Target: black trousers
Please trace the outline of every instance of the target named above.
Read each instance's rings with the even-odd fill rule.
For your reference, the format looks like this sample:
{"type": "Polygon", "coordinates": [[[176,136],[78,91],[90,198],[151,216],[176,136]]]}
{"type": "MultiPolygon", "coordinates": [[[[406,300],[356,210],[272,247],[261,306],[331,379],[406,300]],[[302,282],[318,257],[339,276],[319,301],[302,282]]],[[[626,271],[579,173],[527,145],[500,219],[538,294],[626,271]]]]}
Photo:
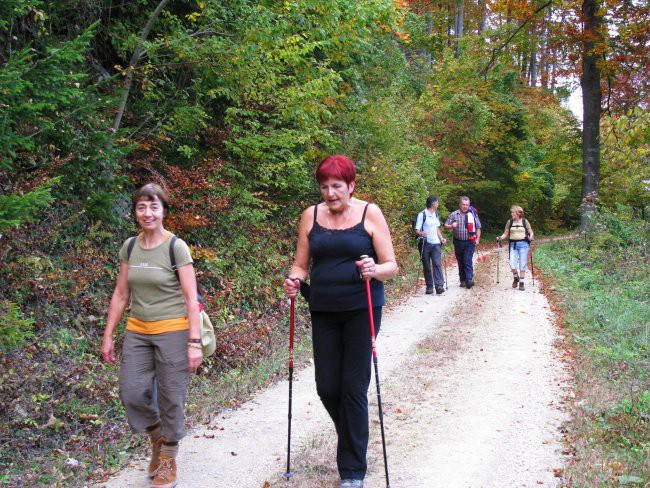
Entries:
{"type": "MultiPolygon", "coordinates": [[[[366,457],[369,433],[368,414],[368,389],[371,376],[371,360],[372,356],[368,310],[361,310],[338,312],[311,312],[316,387],[319,397],[333,421],[338,435],[337,463],[340,479],[364,479],[367,469],[366,457]]],[[[382,307],[373,307],[375,334],[379,333],[381,319],[382,307]]]]}

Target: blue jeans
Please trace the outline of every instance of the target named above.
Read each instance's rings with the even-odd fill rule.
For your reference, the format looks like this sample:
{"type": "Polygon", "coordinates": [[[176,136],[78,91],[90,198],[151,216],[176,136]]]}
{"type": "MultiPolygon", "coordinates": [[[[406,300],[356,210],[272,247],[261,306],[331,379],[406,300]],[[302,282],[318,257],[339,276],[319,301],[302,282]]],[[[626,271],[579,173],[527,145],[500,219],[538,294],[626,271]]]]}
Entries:
{"type": "Polygon", "coordinates": [[[527,271],[527,264],[529,249],[529,243],[525,241],[515,241],[509,243],[509,263],[512,270],[516,270],[527,271]]]}
{"type": "Polygon", "coordinates": [[[464,241],[458,240],[453,240],[455,254],[458,264],[459,277],[461,282],[465,282],[469,280],[473,280],[473,263],[472,259],[475,251],[475,241],[469,240],[464,241]]]}
{"type": "Polygon", "coordinates": [[[444,288],[444,281],[441,260],[441,244],[432,244],[427,242],[424,247],[421,258],[422,258],[423,270],[427,289],[428,288],[433,288],[434,284],[438,288],[444,288]]]}

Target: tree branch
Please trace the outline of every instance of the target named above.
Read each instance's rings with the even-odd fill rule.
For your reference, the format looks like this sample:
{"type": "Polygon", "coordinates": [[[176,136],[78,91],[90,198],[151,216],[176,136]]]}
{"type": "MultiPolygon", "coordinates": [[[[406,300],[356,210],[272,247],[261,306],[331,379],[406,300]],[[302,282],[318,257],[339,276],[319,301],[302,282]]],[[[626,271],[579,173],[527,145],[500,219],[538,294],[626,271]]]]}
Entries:
{"type": "Polygon", "coordinates": [[[519,32],[522,29],[541,11],[549,6],[553,3],[553,0],[548,0],[546,3],[536,9],[531,16],[518,26],[518,28],[504,41],[502,45],[498,47],[493,49],[490,61],[487,64],[482,70],[481,72],[484,77],[487,77],[487,73],[494,64],[496,57],[497,53],[505,48],[510,42],[519,32]]]}
{"type": "Polygon", "coordinates": [[[149,18],[139,37],[138,43],[133,53],[126,72],[126,79],[119,106],[112,125],[111,130],[114,134],[119,129],[129,95],[133,80],[133,74],[142,54],[144,41],[146,40],[155,22],[166,4],[170,0],[161,0],[160,2],[149,18]]]}

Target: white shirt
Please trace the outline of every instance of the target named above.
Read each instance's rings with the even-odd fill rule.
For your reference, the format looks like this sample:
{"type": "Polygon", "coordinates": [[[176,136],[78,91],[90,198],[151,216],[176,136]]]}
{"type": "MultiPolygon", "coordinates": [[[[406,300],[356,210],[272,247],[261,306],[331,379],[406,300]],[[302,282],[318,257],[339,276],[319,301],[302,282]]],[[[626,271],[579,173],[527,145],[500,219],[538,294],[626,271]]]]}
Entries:
{"type": "Polygon", "coordinates": [[[422,227],[423,214],[422,211],[418,213],[418,216],[416,222],[416,228],[419,232],[421,230],[427,234],[427,242],[431,244],[440,244],[440,240],[438,234],[438,230],[437,230],[440,226],[440,221],[436,213],[436,212],[429,213],[429,211],[425,209],[424,212],[426,214],[426,218],[424,222],[424,226],[422,227]]]}

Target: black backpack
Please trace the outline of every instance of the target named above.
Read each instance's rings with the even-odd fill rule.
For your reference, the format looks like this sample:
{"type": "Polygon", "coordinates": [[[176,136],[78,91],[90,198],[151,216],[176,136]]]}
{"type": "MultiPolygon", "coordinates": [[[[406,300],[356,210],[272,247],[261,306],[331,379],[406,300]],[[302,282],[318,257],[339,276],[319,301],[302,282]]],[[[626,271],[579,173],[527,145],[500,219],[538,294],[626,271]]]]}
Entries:
{"type": "MultiPolygon", "coordinates": [[[[420,230],[421,231],[423,230],[424,224],[426,220],[426,214],[424,210],[421,212],[423,216],[422,224],[419,230],[416,226],[417,224],[417,218],[419,214],[420,213],[416,214],[415,218],[412,221],[412,227],[414,231],[420,230]]],[[[416,235],[416,239],[417,245],[419,252],[422,252],[423,245],[425,240],[425,238],[416,235]]]]}
{"type": "MultiPolygon", "coordinates": [[[[180,283],[175,257],[174,250],[174,246],[178,236],[173,235],[170,240],[169,247],[169,255],[172,269],[180,283]]],[[[204,308],[206,304],[204,294],[202,288],[197,281],[197,300],[204,308]]],[[[129,239],[127,250],[127,264],[133,249],[136,242],[137,236],[134,236],[129,239]]]]}

